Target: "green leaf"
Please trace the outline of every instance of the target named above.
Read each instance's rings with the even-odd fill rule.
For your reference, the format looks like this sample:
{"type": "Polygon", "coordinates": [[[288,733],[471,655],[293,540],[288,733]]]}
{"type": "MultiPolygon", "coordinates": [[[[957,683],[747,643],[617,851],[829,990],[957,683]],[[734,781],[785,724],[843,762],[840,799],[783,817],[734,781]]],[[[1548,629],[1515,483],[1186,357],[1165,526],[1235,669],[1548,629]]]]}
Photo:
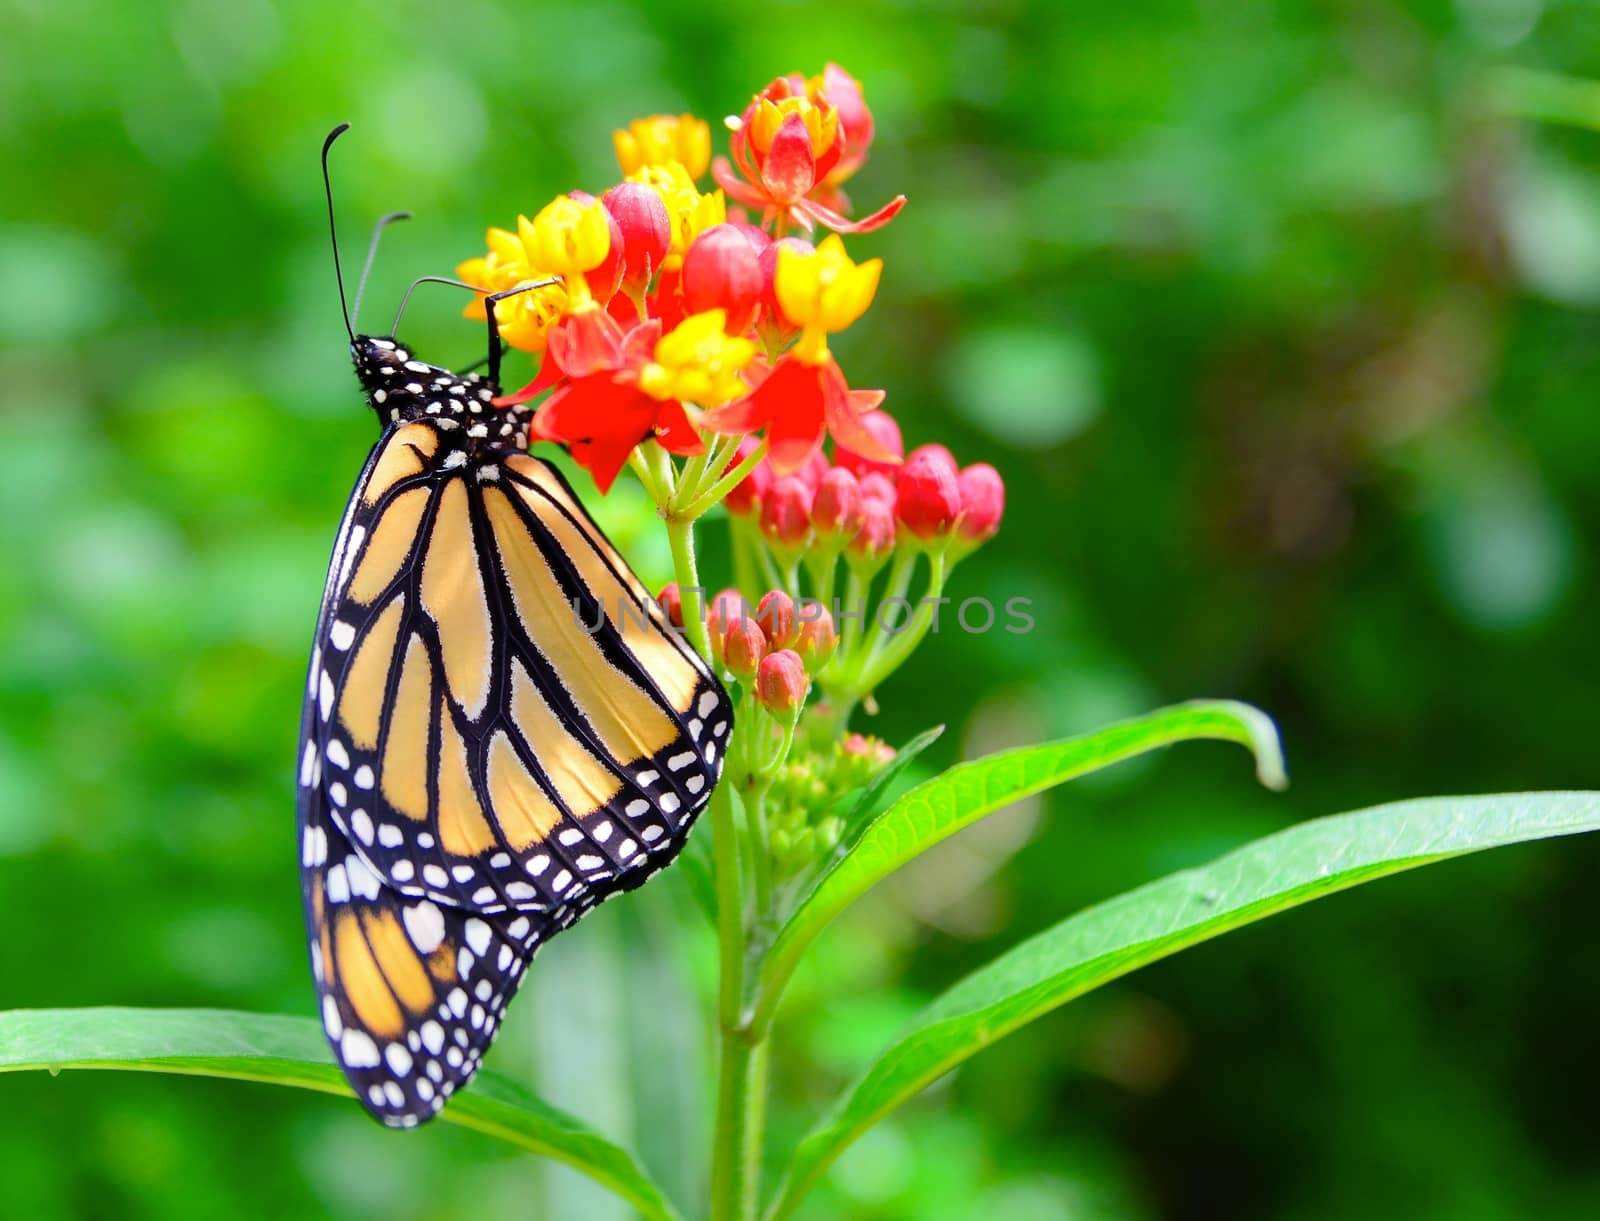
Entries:
{"type": "Polygon", "coordinates": [[[1286,786],[1278,737],[1269,717],[1251,706],[1230,701],[1193,701],[1119,723],[1090,734],[1051,743],[1005,751],[955,767],[905,793],[867,826],[853,846],[822,876],[779,933],[763,965],[755,1026],[766,1029],[790,975],[812,941],[845,907],[906,862],[970,824],[1016,800],[1147,751],[1181,741],[1205,739],[1232,741],[1248,746],[1255,753],[1258,778],[1270,788],[1286,786]]]}
{"type": "Polygon", "coordinates": [[[852,845],[869,821],[878,815],[891,785],[917,757],[942,736],[946,726],[937,725],[918,734],[897,751],[895,755],[860,792],[859,796],[844,815],[846,845],[852,845]]]}
{"type": "MultiPolygon", "coordinates": [[[[320,1026],[311,1019],[220,1010],[106,1008],[7,1011],[0,1014],[0,1070],[98,1068],[208,1076],[272,1083],[349,1096],[348,1084],[330,1059],[320,1026]]],[[[483,1073],[468,1091],[455,1095],[439,1119],[493,1135],[528,1151],[566,1162],[614,1191],[650,1219],[676,1221],[677,1212],[630,1153],[503,1078],[483,1073]]]]}
{"type": "Polygon", "coordinates": [[[1180,950],[1300,904],[1390,874],[1491,847],[1600,829],[1600,793],[1547,793],[1414,800],[1315,820],[1257,840],[1203,867],[1174,874],[1075,915],[1024,942],[947,990],[910,1024],[801,1142],[770,1217],[785,1216],[826,1167],[867,1128],[964,1060],[1028,1022],[1086,992],[1180,950]]]}

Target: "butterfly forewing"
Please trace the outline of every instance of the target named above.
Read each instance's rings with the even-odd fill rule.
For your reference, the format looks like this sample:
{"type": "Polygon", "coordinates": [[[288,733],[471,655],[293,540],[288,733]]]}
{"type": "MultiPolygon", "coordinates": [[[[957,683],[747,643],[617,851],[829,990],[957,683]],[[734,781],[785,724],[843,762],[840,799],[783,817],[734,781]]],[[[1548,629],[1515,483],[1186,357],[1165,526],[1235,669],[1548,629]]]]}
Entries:
{"type": "Polygon", "coordinates": [[[328,1037],[364,1103],[385,1122],[401,1126],[437,1111],[444,1084],[469,1077],[517,980],[537,946],[600,900],[637,885],[675,856],[718,776],[732,717],[728,698],[705,665],[675,632],[553,467],[516,450],[470,447],[450,421],[416,420],[388,428],[358,480],[330,565],[308,682],[299,796],[307,916],[328,1037]],[[439,1079],[415,1076],[419,1045],[427,1050],[428,1022],[446,1025],[461,1061],[439,1060],[439,1079]],[[450,1002],[459,989],[469,999],[462,1014],[450,1002]]]}

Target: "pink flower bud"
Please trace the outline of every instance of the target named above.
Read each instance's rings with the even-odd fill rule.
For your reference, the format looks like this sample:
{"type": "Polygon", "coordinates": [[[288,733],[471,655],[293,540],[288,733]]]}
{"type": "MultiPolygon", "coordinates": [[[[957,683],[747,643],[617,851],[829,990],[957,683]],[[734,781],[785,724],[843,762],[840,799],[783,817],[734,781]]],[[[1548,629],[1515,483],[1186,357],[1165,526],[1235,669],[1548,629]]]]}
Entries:
{"type": "Polygon", "coordinates": [[[828,471],[820,482],[813,501],[812,522],[819,535],[849,538],[860,528],[863,514],[863,500],[861,488],[854,474],[849,469],[835,468],[828,471]]]}
{"type": "Polygon", "coordinates": [[[896,516],[914,537],[926,541],[948,531],[961,510],[957,470],[947,451],[942,454],[936,452],[944,447],[920,447],[909,457],[897,481],[896,516]]]}
{"type": "Polygon", "coordinates": [[[810,253],[815,250],[811,243],[801,238],[785,237],[772,242],[760,253],[758,263],[761,274],[762,329],[770,331],[776,336],[787,337],[799,329],[799,325],[784,314],[776,298],[774,283],[779,250],[786,246],[800,253],[810,253]]]}
{"type": "MultiPolygon", "coordinates": [[[[736,229],[747,237],[758,256],[765,251],[768,246],[772,244],[773,239],[765,230],[744,220],[733,219],[727,222],[729,226],[736,229]]],[[[736,206],[729,209],[730,215],[743,215],[743,209],[736,206]]]]}
{"type": "Polygon", "coordinates": [[[747,617],[747,610],[742,596],[738,590],[728,587],[712,597],[706,605],[705,620],[710,647],[715,661],[720,665],[724,659],[723,649],[726,633],[730,625],[747,617]]]}
{"type": "Polygon", "coordinates": [[[778,478],[763,501],[761,508],[761,528],[768,538],[776,544],[788,547],[798,547],[804,543],[809,532],[813,495],[810,488],[799,477],[790,475],[778,478]]]}
{"type": "Polygon", "coordinates": [[[756,680],[756,693],[758,701],[780,721],[792,723],[802,709],[809,690],[809,680],[802,658],[792,650],[782,649],[766,655],[759,663],[756,680]]]}
{"type": "Polygon", "coordinates": [[[958,474],[958,486],[963,515],[957,528],[961,538],[971,542],[983,542],[997,533],[1004,512],[1005,492],[1002,477],[992,465],[978,463],[967,467],[958,474]]]}
{"type": "Polygon", "coordinates": [[[844,752],[879,764],[889,763],[894,759],[896,752],[889,744],[880,739],[852,732],[845,737],[841,744],[844,752]]]}
{"type": "Polygon", "coordinates": [[[728,625],[724,633],[723,655],[726,667],[739,681],[748,682],[754,676],[769,646],[765,635],[754,618],[740,617],[728,625]]]}
{"type": "Polygon", "coordinates": [[[637,286],[643,286],[658,269],[671,244],[671,221],[661,196],[656,190],[641,183],[624,182],[613,187],[602,196],[602,202],[616,223],[620,236],[624,281],[637,286]]]}
{"type": "Polygon", "coordinates": [[[812,450],[801,467],[793,473],[803,481],[814,494],[818,489],[823,478],[831,468],[820,447],[812,450]]]}
{"type": "Polygon", "coordinates": [[[896,539],[896,523],[892,504],[876,499],[862,501],[862,526],[848,544],[850,554],[869,560],[876,560],[886,555],[893,549],[896,539]]]}
{"type": "Polygon", "coordinates": [[[656,599],[668,618],[669,622],[678,627],[683,627],[684,623],[681,592],[678,584],[674,582],[663,587],[656,599]]]}
{"type": "MultiPolygon", "coordinates": [[[[604,261],[584,274],[584,278],[595,297],[603,306],[615,295],[621,283],[623,271],[623,237],[615,215],[605,208],[610,240],[608,252],[604,261]]],[[[569,192],[569,197],[582,204],[588,205],[595,202],[595,197],[581,190],[569,192]]]]}
{"type": "Polygon", "coordinates": [[[858,478],[862,501],[877,500],[893,508],[896,498],[896,492],[894,478],[881,472],[873,471],[858,478]]]}
{"type": "MultiPolygon", "coordinates": [[[[901,458],[905,452],[901,431],[893,417],[880,409],[867,412],[859,416],[859,423],[886,449],[901,458]]],[[[836,455],[837,464],[861,476],[873,471],[892,476],[899,470],[899,464],[869,459],[839,446],[836,455]]]]}
{"type": "Polygon", "coordinates": [[[912,450],[906,457],[907,463],[916,458],[933,459],[937,461],[954,475],[959,471],[959,466],[950,450],[942,444],[936,443],[928,443],[919,446],[912,450]]]}
{"type": "Polygon", "coordinates": [[[780,590],[772,590],[763,596],[756,609],[756,619],[772,647],[781,649],[793,647],[798,626],[796,608],[789,595],[780,590]]]}
{"type": "Polygon", "coordinates": [[[692,314],[720,308],[726,312],[725,330],[732,335],[740,335],[752,325],[761,301],[762,277],[756,248],[738,227],[725,223],[706,228],[693,242],[684,256],[682,288],[686,312],[692,314]]]}
{"type": "MultiPolygon", "coordinates": [[[[764,458],[728,493],[723,502],[729,513],[740,515],[750,514],[758,509],[770,490],[774,477],[770,464],[764,458]]],[[[755,436],[747,436],[740,441],[735,454],[722,474],[727,474],[744,461],[760,444],[755,436]]]]}
{"type": "Polygon", "coordinates": [[[810,618],[800,623],[797,642],[795,648],[805,665],[809,673],[816,674],[831,660],[838,643],[837,633],[830,613],[824,607],[815,618],[810,618]]]}

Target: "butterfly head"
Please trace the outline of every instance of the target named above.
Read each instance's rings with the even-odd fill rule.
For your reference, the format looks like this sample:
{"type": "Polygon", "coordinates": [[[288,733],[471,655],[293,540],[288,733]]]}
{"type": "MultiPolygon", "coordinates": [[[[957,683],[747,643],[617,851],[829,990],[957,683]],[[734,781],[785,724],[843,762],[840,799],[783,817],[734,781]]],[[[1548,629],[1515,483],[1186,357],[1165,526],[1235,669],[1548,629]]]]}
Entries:
{"type": "Polygon", "coordinates": [[[356,335],[350,347],[357,377],[370,405],[386,427],[419,419],[433,419],[443,431],[460,430],[464,441],[524,448],[527,443],[527,417],[525,409],[498,409],[492,404],[495,388],[476,372],[463,375],[419,359],[404,342],[391,338],[356,335]]]}

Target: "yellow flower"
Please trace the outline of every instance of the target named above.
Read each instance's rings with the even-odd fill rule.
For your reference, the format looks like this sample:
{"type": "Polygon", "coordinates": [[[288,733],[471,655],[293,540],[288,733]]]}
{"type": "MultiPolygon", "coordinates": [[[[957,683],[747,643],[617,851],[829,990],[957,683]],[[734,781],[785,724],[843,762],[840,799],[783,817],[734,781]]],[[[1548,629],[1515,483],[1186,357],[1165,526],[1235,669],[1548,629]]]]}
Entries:
{"type": "Polygon", "coordinates": [[[838,134],[839,122],[837,110],[825,102],[819,104],[804,96],[788,96],[775,101],[765,97],[760,99],[749,119],[748,140],[758,156],[766,153],[785,118],[792,113],[798,113],[805,125],[814,157],[820,158],[833,144],[838,134]]]}
{"type": "Polygon", "coordinates": [[[690,316],[656,342],[654,359],[639,371],[639,388],[657,400],[675,399],[708,407],[720,406],[747,393],[748,387],[738,375],[756,354],[753,341],[726,335],[724,310],[715,309],[690,316]]]}
{"type": "Polygon", "coordinates": [[[670,250],[661,263],[663,267],[670,270],[681,264],[682,256],[692,242],[703,230],[726,221],[726,198],[720,189],[706,194],[700,193],[688,171],[681,162],[670,161],[660,164],[642,166],[628,175],[628,180],[650,186],[661,195],[671,222],[672,233],[670,250]]]}
{"type": "Polygon", "coordinates": [[[518,217],[519,234],[530,264],[570,280],[581,280],[582,274],[602,264],[610,251],[610,223],[602,203],[598,200],[582,203],[562,194],[553,200],[530,222],[524,217],[518,217]]]}
{"type": "Polygon", "coordinates": [[[625,130],[617,130],[612,134],[618,161],[625,176],[631,176],[643,167],[677,162],[685,168],[691,178],[698,179],[706,173],[710,159],[711,147],[709,127],[706,122],[688,114],[678,116],[656,115],[633,120],[625,130]]]}
{"type": "Polygon", "coordinates": [[[794,355],[810,363],[819,363],[827,357],[827,334],[845,330],[867,310],[873,299],[881,275],[882,259],[873,259],[858,265],[847,255],[841,237],[832,233],[812,252],[798,251],[786,245],[779,248],[773,288],[779,305],[787,319],[804,329],[794,355]]]}
{"type": "MultiPolygon", "coordinates": [[[[480,321],[486,318],[485,295],[549,277],[549,272],[530,262],[526,246],[519,236],[504,229],[490,228],[486,235],[487,254],[461,263],[456,269],[457,277],[481,291],[463,311],[465,317],[480,321]]],[[[563,286],[557,284],[523,293],[496,302],[496,316],[502,337],[516,349],[534,352],[543,351],[547,330],[568,311],[569,297],[563,286]]]]}

